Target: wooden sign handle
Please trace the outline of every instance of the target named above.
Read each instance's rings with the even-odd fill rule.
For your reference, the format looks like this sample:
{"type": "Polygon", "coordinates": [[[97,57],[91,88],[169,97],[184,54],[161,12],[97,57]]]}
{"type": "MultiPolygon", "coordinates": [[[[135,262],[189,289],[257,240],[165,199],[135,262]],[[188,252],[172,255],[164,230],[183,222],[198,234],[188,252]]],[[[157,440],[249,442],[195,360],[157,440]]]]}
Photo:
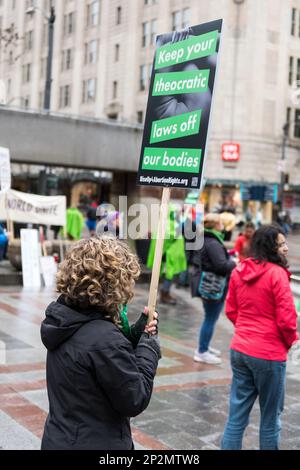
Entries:
{"type": "Polygon", "coordinates": [[[167,187],[163,188],[162,197],[160,208],[157,236],[155,248],[154,260],[153,264],[149,295],[148,304],[149,312],[148,319],[148,323],[153,319],[153,315],[155,311],[158,289],[160,273],[161,261],[166,229],[168,217],[168,209],[171,189],[167,187]]]}

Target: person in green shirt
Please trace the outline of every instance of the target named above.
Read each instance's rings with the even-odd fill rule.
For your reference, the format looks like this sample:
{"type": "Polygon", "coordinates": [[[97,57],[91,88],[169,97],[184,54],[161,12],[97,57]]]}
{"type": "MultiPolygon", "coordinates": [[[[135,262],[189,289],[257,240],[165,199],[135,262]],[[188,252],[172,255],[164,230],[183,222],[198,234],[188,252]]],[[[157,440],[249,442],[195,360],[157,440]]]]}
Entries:
{"type": "MultiPolygon", "coordinates": [[[[174,206],[170,205],[169,209],[166,233],[163,248],[161,270],[160,274],[163,279],[163,281],[160,292],[160,301],[163,303],[174,305],[176,304],[176,299],[170,295],[170,290],[174,276],[186,270],[187,266],[185,251],[185,245],[184,238],[181,232],[181,228],[176,219],[176,212],[174,206]]],[[[156,240],[154,237],[151,241],[147,262],[147,267],[152,268],[153,266],[156,240]]]]}

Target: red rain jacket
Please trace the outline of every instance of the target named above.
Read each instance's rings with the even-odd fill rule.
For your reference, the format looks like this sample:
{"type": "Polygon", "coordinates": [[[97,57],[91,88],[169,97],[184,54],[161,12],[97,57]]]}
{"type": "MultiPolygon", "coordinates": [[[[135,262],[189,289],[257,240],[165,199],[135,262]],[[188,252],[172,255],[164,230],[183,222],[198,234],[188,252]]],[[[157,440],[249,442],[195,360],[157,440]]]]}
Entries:
{"type": "Polygon", "coordinates": [[[277,361],[285,361],[287,357],[287,352],[299,337],[297,330],[297,314],[289,282],[290,274],[287,270],[275,264],[267,262],[259,264],[249,257],[244,261],[232,272],[226,302],[226,314],[235,326],[235,332],[231,344],[231,349],[258,358],[277,361]]]}

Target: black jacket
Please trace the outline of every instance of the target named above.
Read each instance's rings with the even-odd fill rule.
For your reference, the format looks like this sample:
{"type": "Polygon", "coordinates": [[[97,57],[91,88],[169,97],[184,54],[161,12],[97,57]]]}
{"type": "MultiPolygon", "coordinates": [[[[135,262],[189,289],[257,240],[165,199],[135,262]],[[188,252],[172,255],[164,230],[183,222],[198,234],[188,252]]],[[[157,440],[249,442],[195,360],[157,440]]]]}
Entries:
{"type": "Polygon", "coordinates": [[[205,232],[204,237],[204,243],[202,249],[194,251],[193,258],[193,270],[191,284],[192,296],[199,296],[198,292],[197,292],[199,284],[201,272],[204,271],[212,272],[219,275],[225,276],[229,278],[231,271],[235,268],[236,264],[230,257],[225,247],[213,233],[205,232]]]}
{"type": "Polygon", "coordinates": [[[68,307],[61,298],[50,304],[46,311],[46,317],[41,326],[42,341],[48,350],[47,357],[47,387],[49,402],[49,413],[46,421],[42,443],[42,450],[125,450],[133,448],[129,418],[142,412],[149,404],[160,353],[158,342],[144,333],[134,350],[131,343],[115,325],[102,314],[92,309],[78,310],[68,307]]]}

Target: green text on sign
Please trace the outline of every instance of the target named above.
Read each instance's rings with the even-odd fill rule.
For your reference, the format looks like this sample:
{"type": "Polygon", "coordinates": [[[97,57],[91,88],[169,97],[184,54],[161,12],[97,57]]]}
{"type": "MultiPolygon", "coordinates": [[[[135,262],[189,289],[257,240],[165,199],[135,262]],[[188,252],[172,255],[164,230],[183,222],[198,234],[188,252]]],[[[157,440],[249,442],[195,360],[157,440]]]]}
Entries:
{"type": "Polygon", "coordinates": [[[185,40],[170,44],[170,43],[158,48],[156,52],[155,69],[157,69],[193,60],[210,55],[214,54],[216,50],[218,34],[217,30],[198,36],[193,36],[185,40]]]}
{"type": "Polygon", "coordinates": [[[201,116],[201,110],[195,110],[195,111],[172,117],[155,121],[152,124],[151,134],[150,139],[150,144],[154,143],[188,136],[200,133],[199,132],[201,116]]]}
{"type": "Polygon", "coordinates": [[[150,147],[145,147],[143,156],[142,167],[143,170],[176,172],[193,173],[199,172],[199,170],[201,159],[201,149],[168,148],[150,147]]]}
{"type": "Polygon", "coordinates": [[[155,96],[172,95],[176,94],[191,93],[206,92],[208,88],[208,84],[210,69],[204,69],[202,70],[192,70],[179,72],[161,73],[156,74],[153,89],[152,95],[155,96]]]}

